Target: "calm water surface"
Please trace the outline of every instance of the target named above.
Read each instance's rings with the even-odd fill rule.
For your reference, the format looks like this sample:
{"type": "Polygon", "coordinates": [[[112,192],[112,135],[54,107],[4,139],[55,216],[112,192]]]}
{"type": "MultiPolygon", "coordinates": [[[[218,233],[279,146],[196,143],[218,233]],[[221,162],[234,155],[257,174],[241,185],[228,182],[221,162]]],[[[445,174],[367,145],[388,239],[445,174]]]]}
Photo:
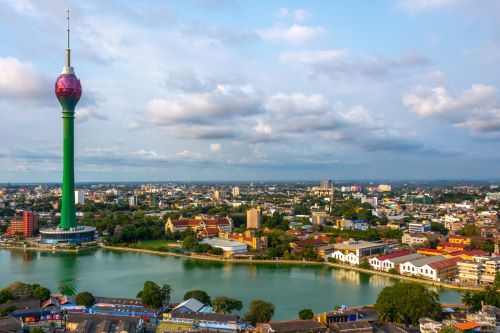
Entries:
{"type": "MultiPolygon", "coordinates": [[[[354,305],[373,304],[379,292],[383,287],[393,284],[396,280],[385,277],[352,271],[320,266],[302,266],[270,264],[239,264],[205,261],[174,257],[130,252],[123,252],[100,249],[84,254],[72,254],[2,249],[0,253],[0,288],[13,281],[19,280],[29,283],[41,283],[56,292],[60,280],[68,280],[80,291],[90,291],[96,295],[105,296],[134,297],[145,280],[171,284],[174,291],[173,300],[179,300],[187,290],[203,289],[213,296],[222,295],[238,298],[246,305],[253,299],[263,299],[273,302],[276,307],[275,320],[296,318],[298,311],[304,308],[311,308],[315,312],[330,310],[336,305],[354,305]]],[[[460,298],[460,292],[444,289],[435,289],[440,294],[441,302],[458,303],[460,298]]]]}

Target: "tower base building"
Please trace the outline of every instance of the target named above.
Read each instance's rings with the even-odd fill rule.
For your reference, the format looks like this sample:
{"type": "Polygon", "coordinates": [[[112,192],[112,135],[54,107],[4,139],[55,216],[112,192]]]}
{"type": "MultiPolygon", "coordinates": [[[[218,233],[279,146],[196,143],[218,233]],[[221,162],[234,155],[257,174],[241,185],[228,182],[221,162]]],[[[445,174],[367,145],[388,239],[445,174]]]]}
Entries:
{"type": "Polygon", "coordinates": [[[44,229],[40,230],[40,239],[41,243],[48,244],[54,244],[63,243],[76,244],[93,241],[95,238],[96,228],[89,226],[77,226],[66,230],[58,228],[48,229],[44,229]]]}

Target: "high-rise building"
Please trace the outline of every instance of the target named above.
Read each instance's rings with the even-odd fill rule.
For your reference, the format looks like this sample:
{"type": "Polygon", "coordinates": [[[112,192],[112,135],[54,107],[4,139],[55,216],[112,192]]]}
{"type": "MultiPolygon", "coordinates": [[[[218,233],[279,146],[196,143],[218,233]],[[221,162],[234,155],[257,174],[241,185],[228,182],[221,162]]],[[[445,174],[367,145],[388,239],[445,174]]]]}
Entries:
{"type": "Polygon", "coordinates": [[[85,201],[85,199],[84,194],[82,190],[76,190],[75,193],[75,204],[78,205],[83,205],[85,201]]]}
{"type": "Polygon", "coordinates": [[[138,197],[135,195],[132,196],[128,198],[128,202],[130,206],[136,206],[138,203],[138,197]]]}
{"type": "Polygon", "coordinates": [[[236,197],[240,195],[240,191],[239,187],[235,186],[236,187],[233,187],[231,192],[233,197],[236,197]]]}
{"type": "Polygon", "coordinates": [[[333,182],[330,180],[321,180],[320,183],[320,188],[329,189],[333,187],[333,182]]]}
{"type": "Polygon", "coordinates": [[[261,225],[261,212],[259,208],[252,208],[247,210],[247,228],[250,229],[260,229],[261,225]]]}
{"type": "Polygon", "coordinates": [[[34,233],[38,229],[34,213],[30,211],[24,211],[22,220],[18,220],[14,218],[11,222],[9,227],[7,230],[7,235],[13,236],[14,235],[21,235],[25,237],[33,237],[34,233]]]}
{"type": "Polygon", "coordinates": [[[213,198],[216,200],[221,200],[225,199],[226,195],[226,191],[218,189],[215,189],[213,193],[213,198]]]}

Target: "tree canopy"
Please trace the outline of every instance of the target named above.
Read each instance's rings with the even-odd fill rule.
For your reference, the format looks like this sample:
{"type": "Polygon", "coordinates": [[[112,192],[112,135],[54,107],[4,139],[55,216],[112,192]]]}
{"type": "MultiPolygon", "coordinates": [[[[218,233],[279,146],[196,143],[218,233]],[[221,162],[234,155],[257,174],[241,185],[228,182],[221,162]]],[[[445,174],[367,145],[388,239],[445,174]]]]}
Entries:
{"type": "Polygon", "coordinates": [[[401,282],[394,285],[386,287],[379,293],[375,306],[380,313],[380,317],[382,320],[415,325],[418,323],[418,319],[424,317],[437,318],[440,314],[440,309],[439,297],[436,292],[431,291],[421,284],[406,282],[401,282]]]}
{"type": "Polygon", "coordinates": [[[249,310],[245,316],[245,320],[254,324],[258,323],[262,323],[269,322],[273,316],[275,311],[275,307],[272,303],[261,300],[253,300],[249,306],[249,310]]]}
{"type": "Polygon", "coordinates": [[[213,299],[212,304],[215,312],[222,313],[230,313],[233,311],[239,311],[242,309],[243,305],[241,301],[233,298],[222,296],[217,296],[213,299]]]}
{"type": "Polygon", "coordinates": [[[75,296],[75,300],[76,304],[81,305],[88,307],[90,307],[94,305],[95,301],[95,299],[92,293],[88,292],[81,292],[75,296]]]}
{"type": "Polygon", "coordinates": [[[312,319],[314,316],[312,309],[306,308],[299,311],[299,317],[301,320],[305,320],[312,319]]]}
{"type": "Polygon", "coordinates": [[[196,299],[202,303],[206,305],[210,305],[211,303],[211,299],[207,292],[202,290],[192,290],[187,292],[186,292],[184,296],[184,300],[187,300],[191,298],[195,298],[196,299]]]}
{"type": "Polygon", "coordinates": [[[170,298],[172,290],[170,285],[165,284],[161,287],[153,281],[145,281],[143,287],[143,289],[138,292],[137,297],[140,298],[144,305],[153,307],[157,308],[161,307],[164,303],[169,304],[170,302],[170,298]]]}

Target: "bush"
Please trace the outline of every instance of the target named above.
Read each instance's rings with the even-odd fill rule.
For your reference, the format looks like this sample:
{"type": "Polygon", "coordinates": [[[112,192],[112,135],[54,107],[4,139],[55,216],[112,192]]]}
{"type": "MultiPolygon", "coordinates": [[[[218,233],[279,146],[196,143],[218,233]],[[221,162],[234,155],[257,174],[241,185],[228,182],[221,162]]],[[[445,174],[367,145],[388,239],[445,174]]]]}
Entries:
{"type": "Polygon", "coordinates": [[[302,320],[306,320],[313,319],[314,315],[312,310],[308,308],[307,308],[299,311],[299,318],[302,320]]]}
{"type": "Polygon", "coordinates": [[[392,268],[388,270],[388,273],[396,275],[400,274],[399,273],[395,268],[392,268]]]}
{"type": "Polygon", "coordinates": [[[360,262],[358,266],[360,268],[366,269],[370,269],[372,268],[370,264],[368,262],[364,261],[362,262],[360,262]]]}
{"type": "Polygon", "coordinates": [[[90,307],[94,305],[95,301],[95,299],[92,293],[88,292],[81,292],[75,296],[75,301],[77,305],[82,305],[88,307],[90,307]]]}
{"type": "Polygon", "coordinates": [[[253,300],[250,304],[248,313],[245,316],[245,320],[253,324],[269,322],[273,316],[275,311],[275,307],[272,303],[261,300],[253,300]]]}

